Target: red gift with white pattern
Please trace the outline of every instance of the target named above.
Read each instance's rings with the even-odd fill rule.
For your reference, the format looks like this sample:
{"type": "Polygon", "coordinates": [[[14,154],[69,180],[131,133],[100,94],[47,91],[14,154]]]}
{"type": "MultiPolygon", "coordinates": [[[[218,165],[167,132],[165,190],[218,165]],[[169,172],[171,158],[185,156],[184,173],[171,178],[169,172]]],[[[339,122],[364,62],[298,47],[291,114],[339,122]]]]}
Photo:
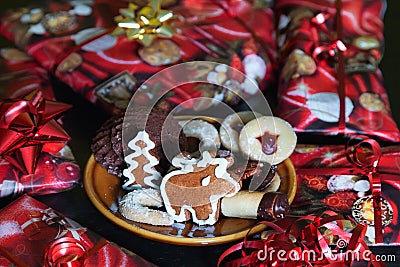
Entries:
{"type": "MultiPolygon", "coordinates": [[[[291,210],[292,214],[301,215],[314,214],[328,209],[337,212],[341,214],[354,215],[355,203],[371,196],[375,186],[379,186],[379,195],[385,199],[391,210],[392,218],[383,223],[383,228],[382,244],[389,245],[396,245],[400,244],[400,236],[399,211],[400,203],[398,197],[398,193],[400,189],[400,182],[399,178],[400,168],[398,163],[400,159],[400,147],[396,145],[392,146],[382,147],[379,162],[376,168],[377,181],[372,181],[367,177],[369,172],[355,166],[350,160],[346,145],[306,145],[298,144],[294,152],[290,157],[296,169],[298,182],[298,189],[294,200],[291,206],[291,210]]],[[[368,225],[366,240],[368,244],[372,244],[378,243],[375,239],[374,228],[368,225]]]]}
{"type": "Polygon", "coordinates": [[[65,266],[83,266],[82,263],[86,266],[154,266],[154,265],[135,254],[124,251],[116,245],[109,242],[85,227],[55,211],[38,201],[27,195],[24,195],[7,206],[0,211],[0,221],[2,226],[0,230],[0,266],[7,266],[13,263],[19,266],[54,266],[52,260],[57,260],[65,266]],[[65,257],[72,254],[78,257],[65,257]],[[57,258],[59,256],[64,256],[63,259],[57,258]],[[62,250],[57,250],[58,247],[62,247],[62,250]]]}
{"type": "MultiPolygon", "coordinates": [[[[242,0],[211,1],[205,0],[200,1],[184,0],[167,7],[162,7],[164,11],[172,11],[175,16],[170,25],[175,31],[169,38],[157,38],[148,46],[142,45],[137,39],[130,40],[125,36],[115,36],[111,34],[118,24],[113,20],[119,13],[120,8],[128,8],[127,1],[111,1],[98,0],[91,2],[45,1],[39,6],[31,6],[23,10],[13,10],[3,16],[0,23],[0,33],[23,49],[45,68],[93,103],[100,105],[110,112],[124,110],[132,95],[142,82],[159,71],[175,64],[197,60],[203,60],[220,62],[242,71],[258,84],[260,90],[267,90],[274,85],[276,65],[276,48],[274,36],[274,16],[271,7],[256,7],[248,1],[242,0]],[[45,24],[51,17],[57,26],[45,24]],[[67,22],[61,24],[61,18],[67,22]]],[[[183,97],[178,91],[172,96],[166,96],[173,106],[188,97],[209,96],[210,91],[213,95],[219,88],[212,88],[205,91],[194,86],[186,89],[183,97]]],[[[205,64],[196,66],[188,73],[195,76],[200,75],[207,76],[214,69],[205,64]]],[[[242,85],[240,90],[246,91],[246,85],[242,85]]],[[[131,11],[142,10],[135,6],[131,11]]],[[[149,1],[153,3],[161,1],[149,1]]]]}
{"type": "Polygon", "coordinates": [[[277,15],[279,19],[278,32],[280,78],[279,76],[278,103],[275,114],[290,122],[298,133],[303,133],[320,135],[335,135],[340,134],[350,136],[356,134],[363,134],[375,137],[385,141],[400,142],[400,134],[396,124],[392,117],[382,74],[379,68],[379,64],[383,54],[384,41],[383,34],[383,18],[386,6],[386,0],[373,1],[351,0],[322,1],[306,0],[278,0],[276,4],[277,15]]]}

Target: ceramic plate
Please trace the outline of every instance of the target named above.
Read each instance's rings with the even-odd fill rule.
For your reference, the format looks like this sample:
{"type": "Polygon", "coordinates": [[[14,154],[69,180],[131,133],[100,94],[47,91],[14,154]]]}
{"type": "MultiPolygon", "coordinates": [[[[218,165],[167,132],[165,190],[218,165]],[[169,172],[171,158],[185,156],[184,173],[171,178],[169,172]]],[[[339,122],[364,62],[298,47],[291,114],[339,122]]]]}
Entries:
{"type": "MultiPolygon", "coordinates": [[[[195,246],[219,244],[239,240],[245,237],[248,232],[251,234],[262,231],[266,227],[262,225],[256,225],[257,221],[250,219],[227,218],[225,217],[220,218],[216,224],[211,226],[200,226],[190,222],[182,223],[176,223],[171,226],[156,226],[138,223],[128,220],[121,216],[118,210],[118,204],[124,192],[121,188],[121,179],[114,175],[109,174],[106,170],[97,163],[92,155],[89,159],[86,166],[84,178],[84,184],[85,190],[90,200],[101,213],[117,225],[129,231],[146,238],[158,241],[175,244],[195,246]]],[[[296,192],[297,185],[295,171],[291,161],[288,159],[279,165],[278,172],[282,179],[280,190],[288,195],[290,204],[292,202],[296,192]]]]}

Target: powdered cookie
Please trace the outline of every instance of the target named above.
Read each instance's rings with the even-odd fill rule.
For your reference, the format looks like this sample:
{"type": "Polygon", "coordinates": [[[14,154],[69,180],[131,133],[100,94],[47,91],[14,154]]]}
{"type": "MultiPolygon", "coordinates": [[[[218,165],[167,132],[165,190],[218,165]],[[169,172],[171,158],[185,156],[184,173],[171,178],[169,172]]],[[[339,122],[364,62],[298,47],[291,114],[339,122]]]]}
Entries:
{"type": "Polygon", "coordinates": [[[270,116],[264,116],[253,120],[246,124],[242,130],[239,137],[239,144],[241,149],[250,159],[265,162],[272,164],[278,164],[283,161],[291,155],[296,145],[297,139],[295,132],[289,123],[279,118],[270,116]]]}
{"type": "Polygon", "coordinates": [[[252,120],[256,117],[261,116],[250,111],[241,111],[243,112],[234,113],[227,116],[223,121],[219,130],[221,142],[225,147],[233,152],[238,152],[240,148],[239,147],[239,136],[240,132],[246,123],[252,120]]]}
{"type": "Polygon", "coordinates": [[[174,222],[172,218],[168,213],[159,210],[153,209],[148,208],[150,207],[159,208],[163,206],[162,200],[159,191],[149,188],[145,189],[138,189],[128,193],[122,199],[119,204],[119,210],[122,216],[130,220],[137,222],[155,225],[172,225],[174,222]]]}
{"type": "Polygon", "coordinates": [[[215,154],[220,147],[220,140],[218,131],[214,125],[210,123],[200,119],[196,119],[188,122],[189,123],[184,124],[183,128],[183,132],[186,137],[194,137],[199,139],[200,143],[199,147],[200,151],[209,151],[215,154]]]}
{"type": "Polygon", "coordinates": [[[208,151],[203,151],[201,159],[194,159],[182,157],[177,157],[172,162],[179,170],[172,171],[164,177],[160,186],[161,195],[167,211],[176,221],[181,222],[191,219],[196,223],[200,225],[211,225],[216,223],[219,217],[220,203],[220,199],[225,196],[233,196],[239,191],[240,187],[239,183],[231,177],[227,171],[228,161],[223,158],[213,158],[208,151]]]}

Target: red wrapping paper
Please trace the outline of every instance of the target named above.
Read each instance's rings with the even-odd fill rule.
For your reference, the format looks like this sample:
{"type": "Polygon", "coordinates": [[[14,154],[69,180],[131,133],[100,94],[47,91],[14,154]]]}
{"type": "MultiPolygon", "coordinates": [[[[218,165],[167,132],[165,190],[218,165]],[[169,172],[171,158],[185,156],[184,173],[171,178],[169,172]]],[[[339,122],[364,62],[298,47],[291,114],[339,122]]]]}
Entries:
{"type": "Polygon", "coordinates": [[[376,1],[350,0],[335,1],[291,0],[278,0],[275,5],[280,24],[278,25],[279,61],[280,69],[278,95],[278,105],[274,113],[291,123],[297,133],[309,133],[321,135],[331,135],[342,134],[346,135],[363,134],[376,137],[382,140],[396,142],[400,141],[400,135],[396,124],[392,117],[387,94],[383,84],[383,77],[378,65],[383,54],[384,39],[383,34],[383,18],[387,2],[383,0],[376,1]]]}
{"type": "Polygon", "coordinates": [[[24,52],[16,48],[9,47],[0,49],[0,68],[2,72],[0,75],[0,98],[13,98],[19,95],[23,95],[34,89],[40,88],[41,91],[46,99],[55,99],[54,93],[52,88],[47,70],[42,67],[24,52]]]}
{"type": "Polygon", "coordinates": [[[26,265],[20,266],[49,266],[43,261],[46,251],[50,249],[52,244],[56,241],[63,241],[67,238],[75,243],[82,245],[85,249],[86,253],[86,266],[155,266],[136,254],[127,252],[116,245],[109,242],[88,229],[81,226],[74,221],[49,208],[44,204],[26,195],[24,195],[7,206],[0,211],[0,220],[2,226],[0,230],[0,266],[8,266],[13,262],[19,261],[26,265]],[[61,236],[60,235],[64,230],[65,234],[61,236]],[[40,236],[36,233],[40,232],[40,236]]]}
{"type": "MultiPolygon", "coordinates": [[[[63,1],[42,2],[39,7],[29,8],[24,13],[19,10],[9,11],[1,20],[0,31],[2,35],[13,41],[39,62],[44,67],[87,99],[102,106],[110,112],[124,109],[132,94],[142,82],[157,72],[172,64],[195,60],[207,60],[221,62],[243,71],[256,79],[262,91],[274,82],[276,48],[273,32],[273,11],[269,8],[253,8],[252,4],[246,1],[195,1],[187,0],[166,8],[173,11],[179,18],[174,23],[177,32],[170,40],[178,47],[180,59],[173,63],[155,66],[145,62],[138,51],[143,47],[136,41],[128,41],[125,36],[114,37],[101,31],[110,32],[117,26],[113,19],[118,13],[119,8],[127,8],[127,1],[107,1],[97,0],[91,5],[73,5],[63,1]],[[37,20],[33,22],[36,13],[43,11],[43,15],[60,11],[61,9],[75,15],[76,22],[72,21],[69,30],[61,33],[53,33],[40,26],[37,20]],[[132,75],[124,78],[129,81],[127,87],[118,92],[111,88],[109,83],[125,71],[132,75]],[[257,74],[248,73],[249,61],[255,57],[263,73],[257,74]]],[[[179,93],[169,101],[174,104],[183,100],[179,93]]],[[[186,89],[190,97],[198,96],[194,91],[186,89]]],[[[192,75],[197,75],[204,69],[192,70],[192,75]]],[[[201,74],[206,75],[213,69],[201,74]]]]}
{"type": "Polygon", "coordinates": [[[81,179],[80,169],[73,158],[70,148],[66,147],[57,154],[41,153],[39,160],[34,173],[29,175],[24,175],[7,161],[3,159],[0,159],[0,197],[4,197],[12,195],[18,195],[24,192],[30,195],[41,195],[55,193],[71,189],[80,183],[81,179]]]}
{"type": "MultiPolygon", "coordinates": [[[[371,183],[369,190],[361,194],[354,185],[354,181],[369,180],[365,176],[354,174],[351,172],[341,171],[341,175],[337,170],[355,170],[354,165],[350,162],[344,145],[298,145],[294,152],[290,158],[296,168],[299,188],[295,198],[291,206],[292,213],[298,215],[313,214],[327,209],[352,216],[352,210],[354,203],[364,195],[370,195],[372,188],[371,183]],[[316,174],[312,174],[313,170],[317,170],[324,167],[325,175],[316,174]]],[[[396,245],[400,244],[399,225],[399,212],[400,203],[398,197],[398,190],[400,190],[400,185],[398,177],[400,170],[398,162],[400,158],[400,146],[389,146],[382,148],[382,154],[376,171],[380,178],[381,192],[381,196],[388,201],[393,211],[393,218],[389,225],[383,228],[383,244],[392,245],[396,245]]],[[[374,227],[368,227],[367,231],[366,240],[367,244],[374,245],[375,241],[374,227]]],[[[364,172],[360,169],[359,173],[364,172]]]]}

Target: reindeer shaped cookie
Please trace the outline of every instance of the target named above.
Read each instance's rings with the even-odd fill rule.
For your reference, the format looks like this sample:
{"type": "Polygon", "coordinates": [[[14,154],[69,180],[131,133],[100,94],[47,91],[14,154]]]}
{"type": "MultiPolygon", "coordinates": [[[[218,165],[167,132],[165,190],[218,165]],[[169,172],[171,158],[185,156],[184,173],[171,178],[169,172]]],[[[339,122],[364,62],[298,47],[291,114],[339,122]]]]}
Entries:
{"type": "Polygon", "coordinates": [[[181,154],[177,156],[173,159],[172,164],[179,169],[168,173],[163,179],[160,186],[161,195],[167,211],[176,221],[181,222],[191,219],[196,223],[200,225],[210,225],[215,224],[219,217],[220,209],[220,201],[222,197],[227,197],[235,195],[240,190],[240,184],[227,171],[229,164],[228,160],[224,158],[213,158],[208,151],[203,151],[201,159],[188,158],[181,154]]]}

